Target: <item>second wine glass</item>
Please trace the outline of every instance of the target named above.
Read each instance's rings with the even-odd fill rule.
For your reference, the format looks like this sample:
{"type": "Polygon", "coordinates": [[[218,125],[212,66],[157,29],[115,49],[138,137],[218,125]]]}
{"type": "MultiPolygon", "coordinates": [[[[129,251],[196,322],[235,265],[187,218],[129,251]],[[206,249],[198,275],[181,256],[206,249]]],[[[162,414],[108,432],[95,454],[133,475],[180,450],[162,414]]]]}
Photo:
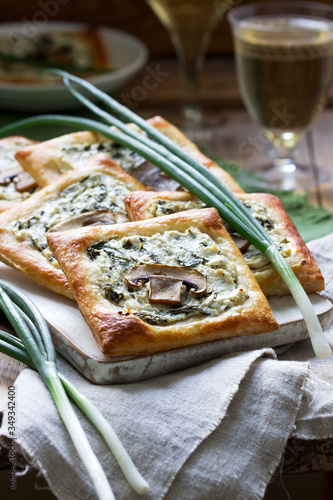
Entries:
{"type": "Polygon", "coordinates": [[[322,169],[316,179],[310,166],[298,164],[297,151],[299,140],[305,135],[315,118],[327,102],[332,81],[333,71],[333,8],[329,5],[312,2],[294,2],[278,1],[245,5],[232,10],[228,15],[233,29],[237,72],[241,93],[246,107],[254,121],[258,124],[273,147],[271,154],[273,162],[266,166],[253,164],[253,170],[262,176],[262,180],[255,178],[247,179],[248,183],[262,188],[281,189],[307,188],[327,180],[327,176],[322,169]]]}

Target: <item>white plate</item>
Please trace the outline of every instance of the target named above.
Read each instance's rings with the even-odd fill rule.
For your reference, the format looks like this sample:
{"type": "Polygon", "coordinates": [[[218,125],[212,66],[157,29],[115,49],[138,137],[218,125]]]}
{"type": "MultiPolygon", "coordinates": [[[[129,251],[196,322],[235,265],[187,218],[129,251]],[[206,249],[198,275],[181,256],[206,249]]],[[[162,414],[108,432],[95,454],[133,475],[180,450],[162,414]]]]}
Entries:
{"type": "MultiPolygon", "coordinates": [[[[148,54],[146,46],[136,37],[120,31],[101,26],[97,28],[114,69],[110,72],[90,77],[89,81],[105,92],[113,92],[122,86],[139,70],[143,67],[147,60],[148,54]]],[[[82,106],[68,91],[61,82],[53,84],[0,83],[0,106],[4,109],[39,112],[44,111],[60,111],[78,108],[82,106]]],[[[79,23],[47,22],[47,32],[75,32],[87,29],[87,25],[79,23]]],[[[20,35],[24,27],[24,23],[2,23],[0,27],[0,37],[5,34],[20,35]]],[[[45,27],[41,31],[45,32],[45,27]]]]}

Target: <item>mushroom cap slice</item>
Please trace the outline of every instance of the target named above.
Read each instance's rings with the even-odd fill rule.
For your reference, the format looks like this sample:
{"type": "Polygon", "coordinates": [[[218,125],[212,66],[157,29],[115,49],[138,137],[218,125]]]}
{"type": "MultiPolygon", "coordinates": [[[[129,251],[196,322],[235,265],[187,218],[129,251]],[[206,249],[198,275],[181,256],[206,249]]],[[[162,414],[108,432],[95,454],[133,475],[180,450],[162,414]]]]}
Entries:
{"type": "Polygon", "coordinates": [[[150,291],[148,300],[150,304],[161,304],[169,306],[181,306],[181,295],[186,291],[186,287],[181,280],[175,278],[163,276],[154,277],[150,277],[149,281],[150,285],[150,291]]]}
{"type": "Polygon", "coordinates": [[[23,171],[18,174],[18,179],[16,183],[16,190],[20,192],[31,191],[36,188],[37,188],[37,184],[35,180],[28,172],[23,171]]]}
{"type": "Polygon", "coordinates": [[[250,246],[250,242],[244,238],[238,233],[237,233],[231,225],[225,222],[224,221],[224,225],[230,236],[233,240],[235,244],[240,251],[241,253],[245,253],[249,247],[250,246]]]}
{"type": "Polygon", "coordinates": [[[15,186],[17,191],[21,192],[30,191],[38,186],[35,180],[29,173],[22,170],[20,166],[18,166],[5,170],[0,173],[0,185],[6,185],[13,181],[15,182],[15,186]]]}
{"type": "Polygon", "coordinates": [[[235,244],[242,254],[246,252],[250,245],[250,242],[241,236],[235,233],[230,235],[233,240],[235,244]]]}
{"type": "Polygon", "coordinates": [[[50,228],[49,232],[59,232],[77,228],[80,227],[84,227],[94,225],[106,225],[127,222],[128,220],[124,215],[116,214],[107,209],[98,209],[93,211],[83,213],[76,216],[70,217],[62,222],[55,225],[50,228]]]}
{"type": "Polygon", "coordinates": [[[195,269],[181,266],[170,266],[159,264],[147,264],[135,266],[128,270],[124,278],[126,283],[130,288],[135,289],[141,288],[144,282],[150,281],[150,289],[149,302],[155,304],[172,305],[176,306],[181,304],[181,296],[187,289],[192,297],[200,298],[206,293],[207,285],[206,277],[201,273],[195,269]]]}

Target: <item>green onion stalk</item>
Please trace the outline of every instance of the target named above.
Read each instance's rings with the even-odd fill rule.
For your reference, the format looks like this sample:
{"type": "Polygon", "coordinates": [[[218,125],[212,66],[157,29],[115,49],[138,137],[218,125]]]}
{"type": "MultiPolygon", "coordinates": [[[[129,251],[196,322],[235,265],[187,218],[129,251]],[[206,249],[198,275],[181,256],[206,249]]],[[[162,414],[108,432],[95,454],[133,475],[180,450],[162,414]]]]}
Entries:
{"type": "Polygon", "coordinates": [[[266,231],[231,191],[213,174],[206,167],[145,120],[85,80],[61,70],[52,69],[42,71],[56,74],[62,77],[67,88],[78,100],[104,121],[107,125],[99,121],[71,116],[51,115],[43,115],[25,119],[0,129],[0,136],[4,136],[26,127],[43,124],[55,124],[71,126],[97,132],[121,145],[133,150],[154,164],[189,191],[200,199],[208,206],[216,208],[223,219],[252,244],[268,257],[288,287],[304,318],[316,356],[320,358],[325,358],[331,353],[331,349],[325,337],[318,319],[307,295],[286,260],[282,257],[274,243],[266,231]],[[106,111],[95,104],[78,89],[83,89],[85,93],[102,102],[111,113],[106,111]],[[126,125],[132,122],[140,128],[140,132],[126,125]]]}
{"type": "Polygon", "coordinates": [[[114,496],[104,471],[101,466],[88,441],[87,437],[69,400],[67,394],[90,420],[102,435],[113,453],[130,485],[137,493],[142,494],[148,490],[148,485],[138,471],[110,425],[91,401],[78,391],[76,387],[57,370],[55,351],[47,323],[35,305],[22,293],[15,287],[0,279],[0,307],[18,335],[19,339],[11,334],[0,330],[0,351],[38,371],[49,390],[65,426],[80,457],[88,472],[100,500],[114,500],[114,496]]]}

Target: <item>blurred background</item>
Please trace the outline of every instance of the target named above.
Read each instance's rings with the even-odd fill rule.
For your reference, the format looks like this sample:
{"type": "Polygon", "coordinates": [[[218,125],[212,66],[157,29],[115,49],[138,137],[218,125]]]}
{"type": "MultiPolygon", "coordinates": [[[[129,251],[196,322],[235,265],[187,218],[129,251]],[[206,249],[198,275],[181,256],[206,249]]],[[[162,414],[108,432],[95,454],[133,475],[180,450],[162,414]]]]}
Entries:
{"type": "MultiPolygon", "coordinates": [[[[43,23],[46,11],[51,21],[61,21],[84,22],[94,25],[102,25],[121,30],[134,35],[144,42],[148,49],[150,58],[148,63],[159,64],[160,71],[168,76],[162,78],[160,84],[146,93],[144,100],[137,99],[134,106],[137,112],[144,105],[145,111],[151,106],[160,105],[163,111],[170,113],[169,106],[181,101],[181,90],[177,83],[179,77],[174,47],[166,30],[149,6],[145,0],[33,0],[28,1],[24,0],[7,0],[2,4],[1,17],[1,22],[22,21],[32,21],[36,23],[43,23]]],[[[231,32],[226,16],[229,7],[251,3],[247,0],[212,0],[215,8],[219,10],[219,21],[208,47],[200,98],[201,103],[215,111],[223,108],[243,106],[239,92],[234,68],[231,32]]],[[[145,67],[117,95],[120,100],[130,93],[136,83],[141,83],[145,72],[145,67]]],[[[333,0],[327,0],[326,3],[333,4],[333,0]]]]}

